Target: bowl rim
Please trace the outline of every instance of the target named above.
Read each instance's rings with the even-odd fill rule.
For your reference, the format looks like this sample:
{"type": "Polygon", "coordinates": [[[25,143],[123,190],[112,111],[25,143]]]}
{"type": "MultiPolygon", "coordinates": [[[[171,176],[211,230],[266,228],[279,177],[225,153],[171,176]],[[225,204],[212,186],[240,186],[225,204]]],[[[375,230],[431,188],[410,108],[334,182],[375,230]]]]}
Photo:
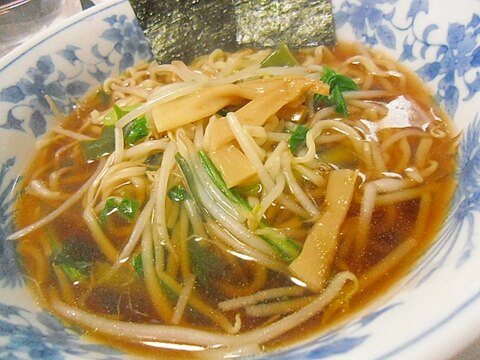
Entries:
{"type": "MultiPolygon", "coordinates": [[[[471,296],[465,298],[463,304],[440,319],[428,329],[410,340],[383,354],[380,358],[400,358],[409,355],[420,358],[417,354],[433,355],[446,358],[456,355],[479,338],[480,332],[480,290],[471,296]]],[[[15,66],[16,61],[49,40],[49,38],[62,32],[91,16],[96,16],[105,10],[128,2],[128,0],[107,0],[95,6],[76,14],[71,17],[53,25],[47,29],[35,35],[0,59],[0,74],[11,66],[15,66]]],[[[371,304],[376,307],[376,300],[371,304]]],[[[282,355],[281,351],[278,356],[282,355]]]]}

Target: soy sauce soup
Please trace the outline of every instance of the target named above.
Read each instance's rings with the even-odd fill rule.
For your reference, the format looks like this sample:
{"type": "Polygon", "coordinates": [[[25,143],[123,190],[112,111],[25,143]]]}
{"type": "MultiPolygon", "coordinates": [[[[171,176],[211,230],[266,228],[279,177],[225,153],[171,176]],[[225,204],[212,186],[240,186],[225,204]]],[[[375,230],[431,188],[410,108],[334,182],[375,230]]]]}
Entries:
{"type": "Polygon", "coordinates": [[[128,351],[165,358],[207,356],[214,352],[222,354],[269,351],[310,337],[347,317],[383,293],[408,271],[432,242],[445,218],[453,190],[457,144],[450,122],[415,75],[384,56],[354,44],[340,44],[331,50],[323,47],[292,53],[283,45],[273,51],[247,49],[232,54],[218,50],[187,65],[181,62],[142,64],[110,79],[93,95],[79,103],[74,113],[58,117],[58,125],[43,141],[24,182],[25,189],[18,201],[17,223],[20,253],[33,289],[41,305],[66,321],[86,330],[87,335],[128,351]]]}

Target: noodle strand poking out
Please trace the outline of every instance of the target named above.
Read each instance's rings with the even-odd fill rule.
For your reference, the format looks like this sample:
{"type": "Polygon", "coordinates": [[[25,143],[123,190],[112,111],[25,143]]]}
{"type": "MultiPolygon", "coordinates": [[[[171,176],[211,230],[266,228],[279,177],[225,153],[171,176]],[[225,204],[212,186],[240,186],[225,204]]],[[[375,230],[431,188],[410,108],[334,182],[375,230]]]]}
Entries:
{"type": "Polygon", "coordinates": [[[219,347],[232,347],[252,343],[264,343],[286,332],[304,322],[323,308],[340,293],[346,281],[357,281],[353,273],[338,273],[329,286],[327,286],[322,294],[318,296],[300,310],[268,326],[239,335],[222,335],[200,330],[172,326],[156,325],[147,325],[126,323],[99,317],[71,307],[56,299],[53,300],[54,310],[58,312],[64,317],[93,329],[97,332],[106,335],[117,337],[126,337],[134,341],[142,341],[177,342],[215,348],[219,347]]]}
{"type": "Polygon", "coordinates": [[[292,53],[283,44],[275,50],[244,49],[231,54],[220,49],[187,65],[179,60],[169,64],[142,64],[110,79],[93,95],[79,104],[76,113],[60,117],[50,136],[42,140],[17,205],[16,230],[8,239],[16,240],[30,281],[47,308],[62,318],[119,347],[153,357],[176,358],[236,356],[274,350],[318,333],[354,312],[408,271],[434,238],[447,209],[454,183],[456,143],[446,118],[414,76],[397,64],[360,46],[341,43],[334,48],[301,49],[292,53]]]}

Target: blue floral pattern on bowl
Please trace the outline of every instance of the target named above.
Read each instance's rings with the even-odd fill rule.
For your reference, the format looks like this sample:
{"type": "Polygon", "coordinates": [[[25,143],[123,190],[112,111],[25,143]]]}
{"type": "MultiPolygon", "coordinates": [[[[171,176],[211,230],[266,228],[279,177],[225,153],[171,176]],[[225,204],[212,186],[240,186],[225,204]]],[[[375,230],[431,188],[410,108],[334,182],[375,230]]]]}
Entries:
{"type": "Polygon", "coordinates": [[[412,0],[406,15],[397,15],[398,0],[366,0],[362,1],[342,1],[335,14],[336,26],[351,26],[357,39],[373,46],[380,44],[387,48],[397,49],[402,45],[402,50],[399,60],[403,62],[411,62],[420,58],[424,61],[424,65],[416,70],[426,83],[434,80],[438,82],[436,94],[437,100],[443,103],[448,113],[453,117],[456,112],[460,98],[459,82],[469,90],[464,100],[469,100],[480,91],[480,48],[479,44],[480,24],[480,16],[473,11],[470,20],[466,23],[449,22],[447,33],[441,41],[434,40],[433,36],[439,27],[436,23],[422,23],[422,27],[417,24],[418,20],[423,21],[421,14],[428,14],[430,6],[435,4],[427,0],[412,0]]]}
{"type": "MultiPolygon", "coordinates": [[[[424,294],[424,287],[443,280],[445,271],[466,271],[479,262],[478,243],[473,236],[478,227],[475,222],[480,209],[480,119],[479,106],[474,107],[474,112],[461,111],[463,106],[480,101],[480,16],[480,2],[471,1],[468,16],[450,17],[437,18],[432,13],[441,1],[423,0],[334,0],[335,20],[339,34],[386,50],[397,59],[416,71],[426,82],[436,88],[435,96],[453,118],[460,113],[463,131],[458,168],[458,187],[448,220],[441,234],[420,263],[401,284],[419,298],[424,294]]],[[[14,56],[16,61],[25,61],[29,64],[10,81],[0,83],[0,144],[14,137],[31,141],[45,133],[53,116],[46,97],[50,97],[61,111],[67,112],[73,107],[72,99],[81,98],[112,74],[119,73],[138,62],[152,59],[148,45],[126,0],[111,0],[67,24],[31,45],[35,56],[30,62],[26,60],[30,50],[19,50],[14,56]],[[58,40],[63,33],[72,34],[81,26],[92,21],[95,41],[58,40]],[[42,42],[50,43],[49,47],[41,48],[42,42]]],[[[124,359],[122,354],[105,346],[85,342],[78,333],[68,329],[48,313],[33,308],[30,303],[17,303],[15,297],[4,295],[6,289],[15,294],[24,294],[25,290],[20,263],[16,255],[15,242],[5,240],[13,228],[15,190],[22,161],[28,158],[28,154],[19,155],[3,146],[0,155],[0,286],[5,291],[0,293],[0,352],[5,359],[85,359],[124,359]]],[[[402,317],[402,311],[412,300],[401,296],[354,317],[349,323],[340,326],[315,339],[268,356],[275,359],[327,358],[339,355],[344,359],[354,359],[359,352],[373,358],[408,358],[422,339],[433,334],[445,324],[451,322],[480,302],[480,288],[473,287],[471,294],[452,299],[451,307],[439,313],[432,323],[421,326],[411,334],[404,334],[392,344],[370,354],[373,342],[377,348],[383,322],[402,317]]],[[[12,60],[0,62],[0,75],[16,67],[12,60]]]]}
{"type": "Polygon", "coordinates": [[[12,360],[28,358],[33,359],[62,359],[69,355],[73,355],[90,359],[107,360],[120,360],[118,351],[104,346],[79,342],[79,338],[77,334],[65,331],[64,325],[57,319],[51,315],[45,312],[36,313],[34,316],[23,308],[16,306],[0,304],[0,337],[7,339],[6,343],[0,347],[3,358],[12,360]]]}
{"type": "Polygon", "coordinates": [[[103,19],[107,27],[100,36],[100,42],[90,47],[89,52],[70,44],[57,51],[55,55],[64,59],[76,70],[73,76],[68,76],[57,69],[51,55],[47,54],[40,57],[36,62],[35,67],[30,67],[22,77],[13,85],[0,89],[0,101],[14,104],[7,114],[6,121],[0,124],[0,128],[22,131],[31,131],[36,138],[45,133],[47,124],[46,116],[52,116],[52,111],[47,101],[47,97],[53,100],[58,108],[65,113],[70,112],[74,107],[73,99],[81,98],[91,90],[91,85],[81,78],[86,75],[92,78],[100,84],[115,72],[119,73],[123,72],[137,61],[141,60],[145,61],[153,59],[148,44],[136,20],[123,15],[112,15],[103,19]],[[26,104],[32,109],[27,119],[15,116],[16,108],[23,108],[26,104]]]}

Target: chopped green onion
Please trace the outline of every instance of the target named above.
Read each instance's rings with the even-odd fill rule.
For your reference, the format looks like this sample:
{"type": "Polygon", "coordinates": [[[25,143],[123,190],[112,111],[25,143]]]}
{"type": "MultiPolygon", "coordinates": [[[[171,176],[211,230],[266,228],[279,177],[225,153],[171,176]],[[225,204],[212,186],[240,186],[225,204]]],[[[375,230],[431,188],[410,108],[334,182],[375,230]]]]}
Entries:
{"type": "Polygon", "coordinates": [[[140,253],[136,254],[131,260],[132,265],[137,276],[142,277],[143,277],[144,272],[143,271],[143,265],[142,254],[140,253]]]}
{"type": "Polygon", "coordinates": [[[344,117],[348,117],[348,109],[343,94],[344,91],[351,91],[358,90],[358,86],[351,78],[337,73],[331,68],[324,66],[324,73],[321,79],[322,81],[330,86],[330,91],[328,96],[317,94],[314,95],[315,104],[320,107],[327,106],[334,106],[336,111],[344,117]]]}
{"type": "Polygon", "coordinates": [[[58,259],[53,263],[58,266],[62,269],[62,270],[67,276],[71,282],[82,282],[88,280],[90,271],[91,264],[87,263],[82,263],[76,262],[74,263],[58,259]]]}
{"type": "Polygon", "coordinates": [[[117,203],[114,198],[111,198],[107,199],[104,207],[100,213],[99,218],[100,224],[105,225],[107,217],[116,212],[117,207],[117,203]]]}
{"type": "Polygon", "coordinates": [[[106,201],[105,205],[100,214],[99,217],[100,224],[105,225],[107,217],[115,213],[125,220],[130,222],[135,218],[138,211],[139,205],[137,201],[133,199],[123,198],[119,204],[114,198],[110,198],[106,201]]]}
{"type": "Polygon", "coordinates": [[[118,206],[118,210],[119,214],[122,217],[126,220],[131,221],[135,218],[138,211],[139,205],[137,201],[133,199],[124,198],[120,203],[118,206]]]}
{"type": "Polygon", "coordinates": [[[321,108],[331,106],[333,106],[332,102],[329,95],[325,95],[316,93],[314,95],[314,102],[317,108],[321,108]]]}
{"type": "Polygon", "coordinates": [[[93,262],[93,261],[99,257],[96,247],[89,242],[82,239],[72,237],[65,240],[61,247],[58,243],[54,251],[53,264],[59,267],[66,274],[70,281],[75,282],[82,282],[88,280],[93,262]]]}
{"type": "Polygon", "coordinates": [[[124,140],[126,144],[132,145],[149,135],[149,131],[146,117],[144,115],[142,118],[136,119],[132,121],[124,127],[124,140]]]}
{"type": "Polygon", "coordinates": [[[96,92],[96,97],[102,106],[106,106],[110,104],[112,97],[111,95],[107,93],[102,89],[101,89],[96,92]]]}
{"type": "MultiPolygon", "coordinates": [[[[104,120],[105,125],[99,138],[94,140],[82,141],[80,144],[85,160],[92,161],[104,156],[111,154],[115,149],[115,123],[123,116],[138,106],[136,105],[125,107],[123,109],[115,105],[113,105],[114,110],[105,115],[104,120]]],[[[132,145],[149,135],[148,124],[145,115],[132,121],[124,127],[123,131],[125,144],[132,145]]]]}
{"type": "Polygon", "coordinates": [[[173,201],[177,202],[181,202],[189,198],[189,195],[186,189],[181,185],[178,185],[173,187],[169,190],[167,194],[169,198],[173,201]]]}
{"type": "Polygon", "coordinates": [[[192,272],[196,275],[196,279],[198,279],[199,283],[208,288],[212,285],[208,282],[212,279],[221,277],[225,269],[226,265],[219,256],[216,255],[211,246],[211,245],[204,240],[192,239],[188,243],[188,247],[192,272]]]}
{"type": "Polygon", "coordinates": [[[118,106],[114,104],[113,106],[113,110],[104,115],[103,122],[106,125],[114,125],[119,119],[133,110],[139,106],[141,104],[128,105],[121,108],[118,106]]]}
{"type": "Polygon", "coordinates": [[[120,119],[131,111],[134,107],[129,107],[131,108],[130,110],[125,107],[123,109],[118,106],[114,104],[113,107],[114,111],[116,115],[118,121],[120,119]]]}
{"type": "Polygon", "coordinates": [[[285,261],[289,263],[295,259],[300,253],[303,247],[296,241],[287,237],[287,236],[274,228],[268,227],[263,227],[265,228],[258,229],[257,232],[272,248],[276,250],[276,251],[285,261]]]}
{"type": "Polygon", "coordinates": [[[270,55],[261,62],[261,68],[272,67],[288,67],[297,66],[298,62],[295,57],[290,50],[287,44],[281,43],[270,55]]]}
{"type": "Polygon", "coordinates": [[[331,96],[332,102],[335,106],[335,109],[337,113],[341,114],[345,117],[348,117],[348,110],[346,102],[341,91],[336,87],[334,87],[331,92],[331,96]]]}
{"type": "MultiPolygon", "coordinates": [[[[124,140],[126,144],[132,145],[134,144],[148,135],[149,131],[146,117],[144,116],[139,118],[132,121],[124,127],[123,131],[124,133],[124,140]]],[[[113,105],[114,112],[117,119],[120,120],[120,119],[138,106],[138,105],[127,106],[121,109],[118,105],[113,105]]]]}
{"type": "Polygon", "coordinates": [[[302,125],[297,125],[289,139],[288,144],[291,151],[291,152],[295,154],[300,146],[305,143],[306,137],[309,130],[308,128],[302,125]]]}
{"type": "Polygon", "coordinates": [[[146,160],[145,159],[145,164],[154,169],[158,169],[160,167],[163,157],[163,153],[159,152],[157,152],[148,156],[146,160]]]}
{"type": "Polygon", "coordinates": [[[343,75],[337,73],[332,69],[324,65],[324,73],[321,79],[322,81],[332,87],[338,88],[341,92],[358,90],[358,86],[353,79],[343,75]]]}
{"type": "MultiPolygon", "coordinates": [[[[179,293],[171,286],[172,284],[165,281],[159,280],[159,283],[163,292],[166,296],[172,303],[176,303],[178,300],[179,293]]],[[[177,284],[176,280],[175,279],[171,279],[173,283],[173,284],[177,284]]],[[[168,277],[168,275],[164,273],[164,276],[168,277]]]]}

